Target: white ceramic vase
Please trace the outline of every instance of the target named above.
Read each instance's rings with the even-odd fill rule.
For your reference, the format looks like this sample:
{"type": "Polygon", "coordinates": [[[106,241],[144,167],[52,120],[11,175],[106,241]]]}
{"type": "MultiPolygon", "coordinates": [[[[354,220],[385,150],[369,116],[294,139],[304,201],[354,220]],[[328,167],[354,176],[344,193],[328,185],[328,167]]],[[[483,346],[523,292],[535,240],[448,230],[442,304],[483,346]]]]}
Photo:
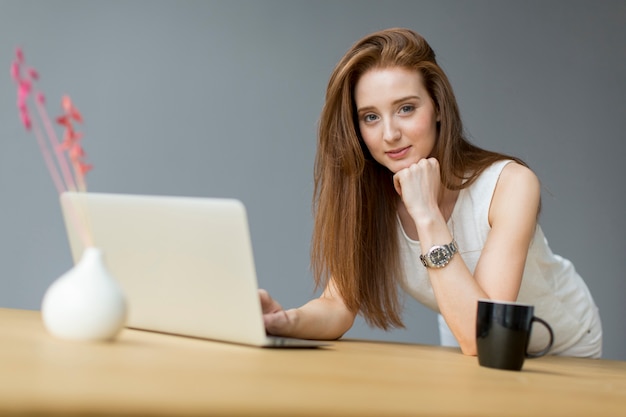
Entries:
{"type": "Polygon", "coordinates": [[[124,295],[120,286],[108,271],[104,263],[102,251],[98,248],[90,247],[85,249],[79,262],[71,269],[51,284],[44,296],[41,309],[43,321],[46,328],[52,335],[62,339],[85,341],[100,341],[113,340],[125,325],[127,314],[127,308],[124,295]]]}

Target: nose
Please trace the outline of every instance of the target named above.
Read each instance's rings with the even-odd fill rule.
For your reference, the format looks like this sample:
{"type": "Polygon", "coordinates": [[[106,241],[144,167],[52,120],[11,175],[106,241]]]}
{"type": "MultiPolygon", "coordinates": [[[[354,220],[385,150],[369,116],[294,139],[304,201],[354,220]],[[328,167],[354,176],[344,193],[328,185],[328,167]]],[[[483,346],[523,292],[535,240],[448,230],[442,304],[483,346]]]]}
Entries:
{"type": "Polygon", "coordinates": [[[394,123],[393,119],[388,119],[383,121],[383,140],[386,142],[394,142],[401,138],[401,133],[399,127],[394,123]]]}

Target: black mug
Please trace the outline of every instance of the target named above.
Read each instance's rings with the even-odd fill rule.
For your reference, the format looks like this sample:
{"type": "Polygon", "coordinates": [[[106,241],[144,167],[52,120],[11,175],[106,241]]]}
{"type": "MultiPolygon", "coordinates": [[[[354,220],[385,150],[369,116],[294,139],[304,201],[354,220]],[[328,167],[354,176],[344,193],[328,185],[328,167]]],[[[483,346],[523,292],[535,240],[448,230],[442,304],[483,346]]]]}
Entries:
{"type": "Polygon", "coordinates": [[[479,300],[478,304],[476,328],[476,341],[479,364],[486,367],[509,370],[521,370],[525,359],[541,357],[547,353],[552,346],[554,339],[553,331],[549,324],[540,318],[534,316],[534,306],[515,302],[505,302],[490,300],[479,300]],[[528,348],[532,326],[535,321],[544,325],[549,332],[550,340],[547,346],[539,352],[529,353],[528,348]]]}

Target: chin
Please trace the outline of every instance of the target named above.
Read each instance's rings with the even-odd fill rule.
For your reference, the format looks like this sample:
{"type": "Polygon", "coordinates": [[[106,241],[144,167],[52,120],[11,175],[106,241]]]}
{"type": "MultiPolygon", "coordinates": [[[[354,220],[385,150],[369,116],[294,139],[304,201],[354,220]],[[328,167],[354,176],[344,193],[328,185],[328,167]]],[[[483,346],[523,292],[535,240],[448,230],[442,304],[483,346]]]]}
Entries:
{"type": "Polygon", "coordinates": [[[415,163],[411,161],[398,161],[397,163],[391,164],[387,166],[390,171],[394,174],[395,174],[409,167],[415,163]]]}
{"type": "Polygon", "coordinates": [[[394,160],[385,160],[381,159],[376,159],[376,162],[381,165],[388,169],[391,173],[395,174],[409,167],[417,162],[412,159],[394,160]]]}

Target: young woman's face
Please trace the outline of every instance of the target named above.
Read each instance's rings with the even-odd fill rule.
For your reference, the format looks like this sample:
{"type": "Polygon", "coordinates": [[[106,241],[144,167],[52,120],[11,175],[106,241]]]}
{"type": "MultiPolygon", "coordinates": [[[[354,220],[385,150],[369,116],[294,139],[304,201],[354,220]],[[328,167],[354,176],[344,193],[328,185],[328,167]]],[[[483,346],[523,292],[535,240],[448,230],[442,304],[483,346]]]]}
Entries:
{"type": "Polygon", "coordinates": [[[381,69],[373,69],[363,74],[355,86],[355,96],[360,132],[369,151],[375,160],[395,173],[431,155],[436,140],[438,115],[432,99],[424,87],[421,76],[418,72],[399,67],[381,69]]]}

